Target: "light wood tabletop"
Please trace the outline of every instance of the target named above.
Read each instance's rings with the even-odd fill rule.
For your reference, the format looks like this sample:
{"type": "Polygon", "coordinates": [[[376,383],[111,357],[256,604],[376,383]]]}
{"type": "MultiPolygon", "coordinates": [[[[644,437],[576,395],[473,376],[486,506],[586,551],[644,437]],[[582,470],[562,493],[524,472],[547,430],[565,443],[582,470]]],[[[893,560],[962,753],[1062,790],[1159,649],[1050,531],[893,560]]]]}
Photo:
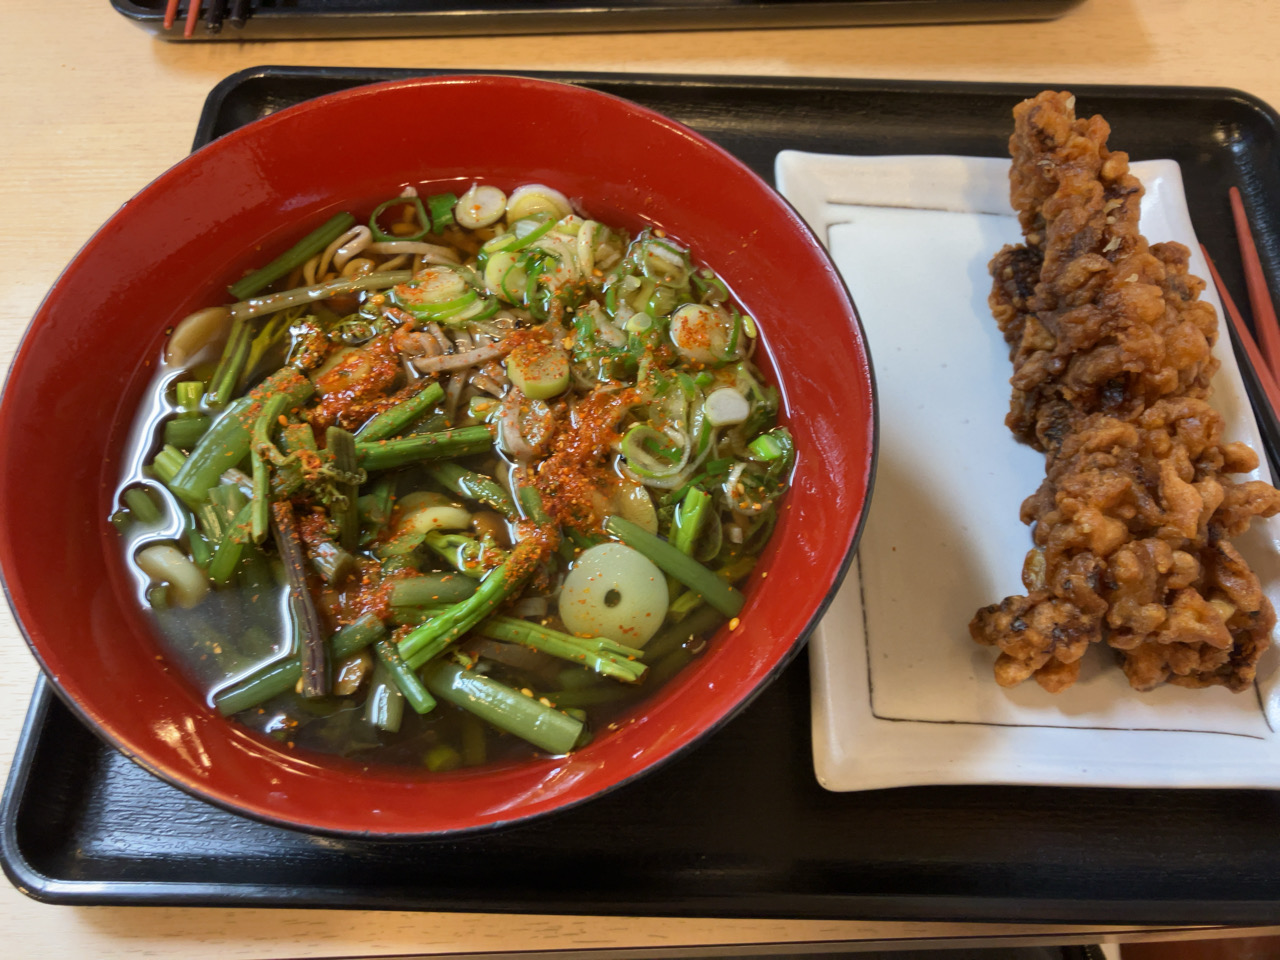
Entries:
{"type": "MultiPolygon", "coordinates": [[[[0,5],[0,258],[7,276],[0,288],[0,362],[6,370],[28,321],[62,267],[100,224],[136,191],[188,152],[203,100],[217,81],[241,69],[265,64],[802,76],[1027,82],[1045,86],[1088,83],[1232,86],[1280,105],[1280,7],[1266,0],[1088,0],[1056,21],[973,25],[426,39],[181,44],[156,41],[115,12],[107,0],[9,1],[0,5]]],[[[795,952],[825,950],[831,944],[1043,938],[1078,942],[1118,937],[1134,928],[1075,928],[915,923],[533,916],[200,908],[57,907],[38,903],[0,883],[0,953],[19,958],[240,958],[390,956],[540,951],[632,951],[631,956],[711,955],[719,945],[791,943],[795,952]]],[[[37,671],[8,608],[0,612],[0,777],[8,770],[37,671]]]]}

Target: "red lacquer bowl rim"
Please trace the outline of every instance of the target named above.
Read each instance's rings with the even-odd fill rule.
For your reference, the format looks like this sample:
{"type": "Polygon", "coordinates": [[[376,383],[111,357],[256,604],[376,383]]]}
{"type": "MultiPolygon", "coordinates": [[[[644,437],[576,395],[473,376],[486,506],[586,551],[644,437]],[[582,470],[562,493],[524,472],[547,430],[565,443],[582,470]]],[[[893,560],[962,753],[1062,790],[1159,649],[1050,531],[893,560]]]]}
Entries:
{"type": "MultiPolygon", "coordinates": [[[[50,289],[18,346],[0,398],[0,439],[23,427],[15,392],[33,351],[36,331],[60,307],[59,298],[69,276],[94,259],[116,226],[127,221],[135,204],[164,194],[177,181],[216,162],[217,158],[247,145],[270,142],[271,137],[297,123],[311,123],[335,106],[386,96],[410,96],[426,88],[486,88],[510,94],[557,96],[610,104],[620,120],[687,141],[718,170],[754,181],[763,202],[771,203],[770,224],[782,224],[804,244],[804,259],[820,263],[823,276],[840,295],[853,338],[851,352],[859,366],[849,375],[865,404],[864,416],[848,427],[860,431],[852,442],[863,447],[853,480],[860,489],[855,516],[842,517],[841,537],[825,546],[827,576],[807,616],[792,637],[773,639],[764,658],[768,665],[715,716],[700,717],[695,729],[669,737],[661,746],[650,745],[642,761],[615,775],[596,774],[605,781],[586,790],[563,790],[550,802],[519,808],[511,817],[492,816],[476,822],[418,829],[370,829],[347,826],[348,819],[299,808],[287,812],[196,778],[150,755],[146,743],[122,734],[110,714],[83,702],[66,688],[44,651],[56,652],[57,639],[45,636],[37,622],[33,599],[14,585],[18,559],[7,529],[0,534],[0,579],[23,635],[56,692],[82,720],[117,749],[160,778],[205,801],[276,825],[330,835],[387,838],[424,838],[486,830],[567,809],[610,792],[694,747],[743,709],[794,659],[834,596],[851,563],[870,502],[878,430],[871,363],[861,325],[844,284],[810,229],[788,204],[735,157],[688,128],[649,109],[611,95],[558,82],[517,76],[476,74],[423,77],[372,84],[334,93],[293,106],[226,134],[167,170],[97,231],[50,289]]],[[[0,475],[0,507],[7,503],[10,480],[0,475]]],[[[673,698],[668,692],[659,695],[654,706],[673,698]]]]}

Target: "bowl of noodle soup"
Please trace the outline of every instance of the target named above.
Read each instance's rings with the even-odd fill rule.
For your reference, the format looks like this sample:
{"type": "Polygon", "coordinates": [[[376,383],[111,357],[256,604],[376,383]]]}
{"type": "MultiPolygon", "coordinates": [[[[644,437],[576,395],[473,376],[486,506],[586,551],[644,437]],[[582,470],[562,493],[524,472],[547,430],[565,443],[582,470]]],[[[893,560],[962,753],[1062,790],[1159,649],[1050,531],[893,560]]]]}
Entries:
{"type": "Polygon", "coordinates": [[[744,707],[796,655],[844,575],[865,514],[874,460],[874,398],[869,358],[854,308],[834,267],[797,214],[745,165],[694,132],[642,106],[575,86],[516,77],[456,76],[373,84],[306,102],[232,132],[183,160],[138,194],[82,248],[35,315],[6,380],[0,422],[10,452],[0,476],[0,567],[21,630],[59,695],[99,734],[154,774],[209,802],[280,825],[343,836],[416,837],[479,830],[563,809],[609,791],[692,747],[744,707]],[[208,662],[231,655],[216,637],[185,658],[171,640],[222,630],[219,582],[246,582],[247,554],[221,579],[209,572],[221,543],[205,524],[263,557],[258,580],[283,598],[256,627],[275,660],[238,664],[240,683],[295,657],[273,694],[289,698],[309,684],[308,646],[280,646],[280,623],[298,625],[289,537],[302,544],[325,632],[348,629],[364,610],[383,622],[358,656],[359,709],[334,706],[340,663],[312,701],[227,700],[229,686],[201,675],[208,662]],[[530,644],[542,671],[553,643],[604,643],[564,654],[565,667],[526,696],[550,709],[561,738],[506,752],[506,733],[476,759],[403,708],[411,745],[386,761],[359,748],[324,746],[373,711],[370,689],[397,697],[394,670],[413,669],[438,700],[509,669],[505,631],[541,631],[530,644]],[[727,605],[694,642],[680,644],[679,670],[661,670],[641,652],[672,619],[713,601],[667,566],[680,509],[699,483],[723,501],[710,567],[729,590],[727,605]],[[259,342],[278,297],[378,272],[398,282],[304,293],[259,357],[305,387],[307,397],[270,402],[271,375],[232,374],[232,396],[213,402],[225,341],[259,342]],[[653,504],[638,514],[613,503],[574,527],[575,443],[586,436],[617,469],[607,479],[653,504]],[[311,258],[238,299],[227,292],[347,210],[379,236],[343,225],[343,267],[311,258]],[[239,402],[242,470],[188,486],[201,441],[239,402]],[[641,692],[596,715],[570,696],[585,671],[573,659],[605,658],[641,692]],[[654,626],[621,632],[566,614],[571,596],[612,618],[642,580],[662,589],[654,626]],[[773,404],[750,434],[734,434],[735,456],[680,449],[686,424],[702,416],[719,444],[757,410],[737,407],[733,392],[773,404]],[[317,551],[338,540],[343,508],[362,544],[336,586],[317,575],[317,551]],[[355,414],[334,377],[370,376],[380,347],[392,361],[383,391],[355,414]],[[392,609],[376,590],[383,576],[465,589],[392,609]],[[154,472],[173,420],[204,418],[166,478],[154,472]],[[749,563],[725,572],[761,506],[767,479],[771,514],[749,563]],[[324,506],[294,494],[289,518],[266,501],[296,467],[324,506]],[[601,559],[619,589],[573,594],[573,570],[601,559]],[[466,440],[454,460],[405,465],[397,450],[466,440]],[[593,435],[585,398],[618,401],[630,412],[593,435]],[[386,432],[369,424],[413,399],[436,405],[386,432]],[[212,581],[186,594],[156,544],[212,581]],[[199,337],[175,348],[202,309],[218,310],[207,356],[199,337]],[[488,471],[502,483],[509,513],[465,485],[488,471]],[[489,589],[518,566],[512,556],[531,557],[518,592],[489,589]],[[487,590],[495,595],[481,615],[439,626],[487,590]],[[210,484],[231,498],[224,521],[210,520],[210,484]],[[195,406],[175,413],[175,384],[197,384],[195,406]],[[502,194],[506,213],[480,226],[484,211],[491,190],[502,194]],[[331,356],[304,364],[308,329],[331,356]],[[540,439],[527,428],[531,409],[556,428],[540,439]],[[330,430],[356,451],[345,473],[330,430]],[[574,359],[570,374],[547,373],[546,357],[574,359]],[[479,350],[456,382],[449,358],[479,350]],[[378,477],[429,476],[423,491],[378,477]],[[378,494],[394,504],[372,534],[378,494]],[[548,279],[563,264],[578,265],[570,284],[548,279]],[[551,526],[556,542],[521,549],[551,526]],[[300,715],[317,736],[292,735],[300,715]],[[68,371],[68,351],[93,363],[68,371]],[[330,465],[306,474],[313,454],[330,465]],[[160,515],[150,523],[140,490],[160,515]],[[602,534],[599,519],[623,517],[602,534]]]}

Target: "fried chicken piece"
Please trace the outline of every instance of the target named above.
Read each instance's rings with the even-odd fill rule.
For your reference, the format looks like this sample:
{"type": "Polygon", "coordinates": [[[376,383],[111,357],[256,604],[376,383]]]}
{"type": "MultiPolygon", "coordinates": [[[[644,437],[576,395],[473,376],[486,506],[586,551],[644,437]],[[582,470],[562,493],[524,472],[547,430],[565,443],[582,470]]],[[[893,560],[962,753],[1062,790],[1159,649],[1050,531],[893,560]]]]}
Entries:
{"type": "Polygon", "coordinates": [[[1170,606],[1167,621],[1124,655],[1123,667],[1132,686],[1146,691],[1164,682],[1195,688],[1221,684],[1237,692],[1247,689],[1255,680],[1257,659],[1268,646],[1276,616],[1257,579],[1238,552],[1227,541],[1221,541],[1202,552],[1206,573],[1199,590],[1180,591],[1170,606]]]}
{"type": "Polygon", "coordinates": [[[1256,480],[1238,484],[1219,470],[1223,464],[1251,468],[1257,461],[1240,453],[1238,444],[1221,444],[1222,418],[1203,399],[1171,398],[1157,403],[1132,422],[1097,414],[1079,420],[1050,459],[1045,482],[1023,505],[1022,519],[1031,525],[1035,548],[1028,556],[1022,577],[1029,594],[980,610],[969,628],[976,641],[1001,648],[996,680],[1009,685],[1048,669],[1056,686],[1066,674],[1059,665],[1079,659],[1078,637],[1101,640],[1118,650],[1132,684],[1144,689],[1166,680],[1188,682],[1210,674],[1232,687],[1257,662],[1274,618],[1255,578],[1225,538],[1227,528],[1243,529],[1254,516],[1280,513],[1280,492],[1256,480]],[[1229,657],[1208,654],[1204,647],[1231,648],[1252,652],[1231,662],[1231,671],[1222,671],[1229,657]]]}
{"type": "Polygon", "coordinates": [[[971,625],[974,639],[983,644],[1000,646],[1001,652],[995,664],[996,681],[1003,686],[1013,686],[1033,675],[1047,688],[1054,682],[1059,690],[1065,685],[1060,682],[1068,675],[1074,680],[1075,672],[1062,669],[1078,662],[1090,644],[1100,639],[1100,618],[1090,617],[1070,602],[1056,597],[1047,589],[1027,595],[1006,598],[1001,604],[989,606],[979,611],[971,625]]]}
{"type": "Polygon", "coordinates": [[[1074,118],[1074,98],[1065,93],[1045,93],[1016,107],[1011,194],[1027,243],[1003,248],[992,261],[991,311],[1011,350],[1013,395],[1007,423],[1018,438],[1046,453],[1046,481],[1022,505],[1021,518],[1032,527],[1033,548],[1023,566],[1025,594],[979,610],[969,627],[975,641],[1001,649],[994,669],[1000,685],[1014,685],[1032,676],[1053,693],[1075,682],[1084,650],[1103,639],[1115,650],[1131,686],[1144,691],[1166,682],[1187,686],[1223,685],[1238,691],[1252,684],[1258,658],[1269,644],[1276,617],[1253,572],[1229,542],[1256,517],[1280,513],[1280,492],[1266,483],[1231,479],[1258,467],[1257,457],[1247,446],[1222,440],[1223,419],[1205,402],[1217,363],[1210,352],[1218,334],[1213,309],[1197,299],[1205,284],[1189,274],[1187,249],[1174,242],[1149,246],[1137,228],[1141,184],[1129,173],[1127,155],[1107,149],[1105,120],[1074,118]]]}
{"type": "Polygon", "coordinates": [[[1161,397],[1172,395],[1205,397],[1217,362],[1210,351],[1218,333],[1213,308],[1197,299],[1204,283],[1187,273],[1188,250],[1176,242],[1149,247],[1137,226],[1143,187],[1129,171],[1127,154],[1107,149],[1108,126],[1102,118],[1075,119],[1073,97],[1066,93],[1045,93],[1016,107],[1012,141],[1011,197],[1027,239],[1024,247],[1005,247],[991,264],[995,283],[990,300],[993,313],[1011,347],[1013,398],[1007,423],[1020,440],[1047,451],[1059,442],[1074,414],[1102,412],[1126,419],[1161,397]]]}

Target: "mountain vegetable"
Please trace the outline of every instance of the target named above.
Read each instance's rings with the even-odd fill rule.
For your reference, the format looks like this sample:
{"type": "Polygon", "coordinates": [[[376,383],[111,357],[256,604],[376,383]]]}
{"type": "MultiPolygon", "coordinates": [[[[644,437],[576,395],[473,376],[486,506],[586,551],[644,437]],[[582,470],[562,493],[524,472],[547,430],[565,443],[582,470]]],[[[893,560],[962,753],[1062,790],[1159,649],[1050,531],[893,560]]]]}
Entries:
{"type": "Polygon", "coordinates": [[[229,287],[230,302],[200,310],[178,325],[139,423],[136,468],[122,480],[111,517],[176,661],[193,663],[214,709],[293,749],[343,753],[363,763],[413,764],[442,777],[458,767],[574,750],[608,729],[697,656],[713,632],[746,606],[740,589],[774,527],[797,455],[778,397],[751,360],[759,330],[715,273],[657,227],[632,233],[582,215],[562,192],[541,183],[506,190],[476,181],[457,194],[405,188],[362,218],[340,214],[229,287]]]}

